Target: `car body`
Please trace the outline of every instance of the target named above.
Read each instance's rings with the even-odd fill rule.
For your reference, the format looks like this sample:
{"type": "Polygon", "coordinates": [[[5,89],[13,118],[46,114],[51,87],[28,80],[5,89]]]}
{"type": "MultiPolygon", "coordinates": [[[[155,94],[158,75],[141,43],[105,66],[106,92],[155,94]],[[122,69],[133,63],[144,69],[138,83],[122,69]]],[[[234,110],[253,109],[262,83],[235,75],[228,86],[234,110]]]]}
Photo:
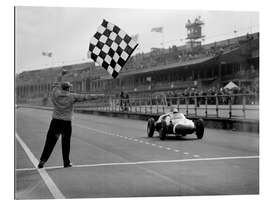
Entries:
{"type": "Polygon", "coordinates": [[[147,133],[148,137],[153,137],[155,131],[159,132],[160,139],[163,140],[166,138],[167,134],[174,134],[178,136],[185,136],[188,134],[196,133],[198,139],[202,139],[202,138],[204,134],[204,124],[202,119],[191,120],[186,118],[182,113],[175,113],[169,112],[171,113],[164,114],[159,117],[157,121],[153,118],[152,117],[148,119],[147,128],[147,133]]]}

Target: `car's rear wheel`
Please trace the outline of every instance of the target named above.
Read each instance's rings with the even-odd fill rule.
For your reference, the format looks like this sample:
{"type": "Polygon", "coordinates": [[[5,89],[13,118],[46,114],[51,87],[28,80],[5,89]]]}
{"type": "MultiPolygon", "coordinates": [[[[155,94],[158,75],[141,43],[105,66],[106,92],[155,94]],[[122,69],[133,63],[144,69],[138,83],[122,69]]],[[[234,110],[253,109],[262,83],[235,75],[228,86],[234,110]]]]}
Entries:
{"type": "Polygon", "coordinates": [[[196,134],[198,139],[202,139],[204,134],[204,124],[202,119],[199,119],[195,121],[196,130],[196,134]]]}
{"type": "Polygon", "coordinates": [[[161,140],[165,140],[167,132],[167,129],[166,122],[162,120],[161,123],[161,127],[159,131],[159,135],[161,140]]]}
{"type": "Polygon", "coordinates": [[[154,118],[150,118],[148,121],[147,128],[147,133],[148,137],[153,137],[153,136],[155,129],[155,122],[154,118]]]}

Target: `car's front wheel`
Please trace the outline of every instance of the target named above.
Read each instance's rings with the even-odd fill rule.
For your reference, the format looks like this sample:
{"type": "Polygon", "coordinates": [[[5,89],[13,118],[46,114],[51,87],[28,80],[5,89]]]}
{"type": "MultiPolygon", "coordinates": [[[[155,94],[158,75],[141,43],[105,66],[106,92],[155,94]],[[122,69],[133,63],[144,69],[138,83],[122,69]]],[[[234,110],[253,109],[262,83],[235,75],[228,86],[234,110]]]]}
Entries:
{"type": "Polygon", "coordinates": [[[161,140],[165,140],[167,132],[167,127],[166,122],[162,120],[161,123],[161,127],[159,131],[159,135],[161,140]]]}
{"type": "Polygon", "coordinates": [[[147,133],[148,137],[153,137],[153,136],[155,129],[155,122],[154,118],[150,118],[148,121],[147,128],[147,133]]]}

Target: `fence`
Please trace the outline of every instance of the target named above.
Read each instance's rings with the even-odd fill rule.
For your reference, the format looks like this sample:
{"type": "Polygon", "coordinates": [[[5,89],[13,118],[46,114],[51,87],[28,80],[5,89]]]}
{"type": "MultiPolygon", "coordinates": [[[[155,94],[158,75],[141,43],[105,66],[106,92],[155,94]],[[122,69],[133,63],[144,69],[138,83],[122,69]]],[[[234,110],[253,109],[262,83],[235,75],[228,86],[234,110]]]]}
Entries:
{"type": "Polygon", "coordinates": [[[148,97],[140,98],[134,97],[127,99],[122,99],[110,97],[105,97],[97,101],[86,102],[77,104],[75,108],[85,108],[106,111],[133,112],[141,113],[160,114],[168,112],[172,106],[176,107],[180,111],[184,113],[188,116],[214,117],[219,118],[229,118],[252,119],[259,120],[259,95],[255,94],[236,94],[232,95],[215,95],[197,96],[193,96],[165,97],[164,98],[158,97],[148,97]]]}

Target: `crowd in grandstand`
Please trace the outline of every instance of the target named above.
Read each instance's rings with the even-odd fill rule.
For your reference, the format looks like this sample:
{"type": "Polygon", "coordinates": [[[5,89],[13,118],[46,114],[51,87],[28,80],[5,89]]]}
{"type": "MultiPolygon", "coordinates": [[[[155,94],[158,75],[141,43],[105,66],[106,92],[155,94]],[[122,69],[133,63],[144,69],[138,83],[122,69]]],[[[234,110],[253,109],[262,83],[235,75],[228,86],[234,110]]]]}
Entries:
{"type": "Polygon", "coordinates": [[[189,97],[189,103],[194,103],[195,101],[195,97],[197,97],[197,103],[204,103],[205,105],[205,98],[208,97],[207,101],[209,105],[210,104],[216,104],[216,97],[218,100],[218,104],[229,104],[231,101],[231,104],[242,104],[244,96],[242,95],[248,95],[250,96],[245,96],[246,101],[245,99],[246,104],[253,104],[258,103],[259,87],[257,83],[253,86],[246,86],[244,85],[237,88],[230,89],[224,88],[222,88],[212,87],[208,89],[192,88],[187,88],[183,91],[172,91],[166,92],[166,97],[169,98],[173,98],[167,103],[173,102],[171,103],[176,103],[176,98],[179,97],[189,97]],[[237,96],[231,96],[233,95],[239,95],[237,96]]]}
{"type": "Polygon", "coordinates": [[[259,100],[259,88],[257,83],[253,86],[247,85],[243,85],[239,87],[230,89],[222,88],[212,87],[208,89],[194,88],[187,88],[182,91],[178,90],[174,91],[160,92],[157,94],[152,94],[152,100],[150,100],[150,97],[147,98],[141,97],[130,98],[128,94],[122,91],[119,95],[117,94],[115,98],[119,101],[119,106],[122,111],[128,111],[132,105],[146,104],[149,105],[168,105],[166,106],[177,105],[190,104],[199,106],[207,104],[210,105],[226,105],[230,104],[235,105],[233,104],[243,105],[243,102],[248,105],[249,104],[258,104],[259,100]],[[141,102],[138,100],[140,98],[141,102]]]}
{"type": "Polygon", "coordinates": [[[212,57],[217,56],[221,54],[225,51],[228,51],[233,49],[239,46],[239,44],[238,43],[234,43],[225,45],[218,45],[214,43],[211,47],[205,48],[203,46],[197,49],[198,50],[194,49],[191,51],[183,47],[178,47],[174,46],[170,47],[167,49],[157,48],[153,48],[150,53],[145,54],[143,53],[139,53],[132,57],[130,59],[123,70],[124,71],[129,71],[135,69],[140,69],[165,65],[174,63],[185,62],[197,59],[208,57],[212,57]]]}

